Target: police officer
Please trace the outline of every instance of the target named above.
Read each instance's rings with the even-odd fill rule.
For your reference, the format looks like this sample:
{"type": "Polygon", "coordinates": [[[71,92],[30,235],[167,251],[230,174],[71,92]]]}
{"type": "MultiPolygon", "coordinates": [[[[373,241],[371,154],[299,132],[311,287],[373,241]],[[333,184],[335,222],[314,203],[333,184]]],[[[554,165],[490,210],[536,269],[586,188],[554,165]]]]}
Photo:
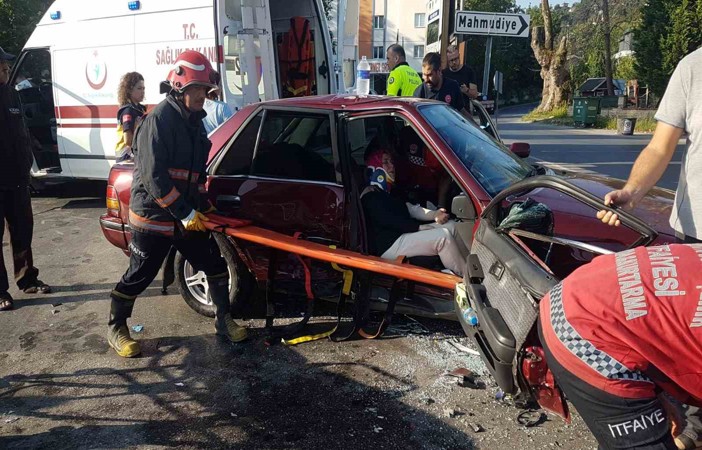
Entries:
{"type": "Polygon", "coordinates": [[[602,449],[626,448],[657,449],[694,448],[702,443],[700,420],[695,407],[702,405],[702,302],[700,298],[699,274],[702,269],[702,245],[674,245],[641,247],[595,258],[591,263],[578,269],[556,286],[540,303],[539,334],[545,351],[547,363],[559,385],[597,439],[602,449]],[[662,403],[661,391],[687,405],[685,421],[673,427],[674,440],[668,418],[669,403],[662,403]]]}
{"type": "MultiPolygon", "coordinates": [[[[9,229],[14,265],[14,275],[18,287],[26,293],[50,293],[50,287],[38,279],[38,270],[34,267],[31,245],[33,233],[33,216],[29,191],[30,177],[30,170],[33,160],[30,137],[25,125],[17,92],[9,83],[10,71],[9,62],[14,60],[15,56],[6,52],[0,47],[0,242],[2,241],[6,221],[9,229]]],[[[13,299],[9,292],[9,283],[2,252],[0,250],[0,311],[13,309],[13,299]]]]}
{"type": "Polygon", "coordinates": [[[387,83],[387,95],[394,96],[412,96],[418,86],[422,85],[422,80],[418,73],[413,69],[409,65],[406,61],[406,55],[402,46],[398,44],[394,44],[388,47],[386,54],[388,66],[390,70],[387,83]]]}
{"type": "Polygon", "coordinates": [[[209,287],[208,294],[215,307],[215,332],[234,342],[243,341],[247,335],[246,329],[236,324],[229,315],[228,269],[216,246],[210,238],[203,223],[208,220],[202,211],[215,210],[205,197],[206,163],[211,144],[206,136],[202,120],[206,114],[203,109],[207,92],[216,87],[216,76],[207,58],[197,51],[184,51],[177,59],[168,77],[169,94],[144,120],[136,132],[134,153],[136,161],[131,192],[129,220],[132,231],[129,267],[111,294],[111,306],[108,327],[108,343],[122,357],[136,357],[141,351],[139,343],[131,338],[127,325],[136,298],[155,278],[171,246],[175,246],[197,271],[205,271],[209,287]]]}

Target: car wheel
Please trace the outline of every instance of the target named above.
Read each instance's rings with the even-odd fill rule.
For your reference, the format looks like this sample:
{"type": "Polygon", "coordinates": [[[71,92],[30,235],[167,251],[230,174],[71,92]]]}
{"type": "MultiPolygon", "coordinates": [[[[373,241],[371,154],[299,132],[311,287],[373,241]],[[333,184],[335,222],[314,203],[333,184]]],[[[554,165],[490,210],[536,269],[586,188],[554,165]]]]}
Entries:
{"type": "MultiPolygon", "coordinates": [[[[186,303],[196,312],[208,317],[215,317],[215,307],[207,296],[208,286],[205,272],[198,271],[178,252],[175,259],[176,278],[179,289],[186,303]]],[[[240,259],[231,245],[224,239],[216,239],[222,255],[227,263],[229,274],[229,298],[231,306],[239,305],[247,299],[250,294],[253,283],[252,277],[244,263],[240,259]]],[[[232,314],[235,318],[239,315],[234,312],[240,308],[233,308],[232,314]]]]}

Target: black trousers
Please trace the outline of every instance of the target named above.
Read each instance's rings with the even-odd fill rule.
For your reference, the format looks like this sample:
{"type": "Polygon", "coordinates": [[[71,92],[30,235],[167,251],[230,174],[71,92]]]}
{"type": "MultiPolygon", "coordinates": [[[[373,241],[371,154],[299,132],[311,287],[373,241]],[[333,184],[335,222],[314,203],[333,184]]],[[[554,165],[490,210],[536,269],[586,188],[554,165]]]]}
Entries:
{"type": "Polygon", "coordinates": [[[129,248],[131,252],[129,267],[111,294],[112,301],[111,314],[109,325],[126,323],[126,319],[130,317],[136,297],[140,294],[150,285],[157,275],[172,245],[185,257],[195,270],[205,272],[208,279],[223,278],[228,278],[227,265],[220,253],[216,243],[208,233],[194,232],[172,238],[165,236],[145,234],[140,232],[133,232],[129,248]]]}
{"type": "Polygon", "coordinates": [[[677,450],[672,436],[666,410],[658,397],[644,399],[619,397],[594,387],[583,381],[563,367],[554,357],[545,342],[540,320],[538,326],[539,336],[543,345],[548,366],[553,373],[556,381],[585,422],[597,440],[600,449],[677,450]]]}
{"type": "MultiPolygon", "coordinates": [[[[6,223],[10,236],[14,267],[14,278],[20,291],[25,289],[37,280],[39,271],[33,264],[33,258],[31,246],[33,233],[33,215],[29,187],[11,189],[0,189],[0,242],[2,242],[6,223]]],[[[0,250],[0,293],[6,293],[9,289],[9,282],[3,254],[0,250]]]]}

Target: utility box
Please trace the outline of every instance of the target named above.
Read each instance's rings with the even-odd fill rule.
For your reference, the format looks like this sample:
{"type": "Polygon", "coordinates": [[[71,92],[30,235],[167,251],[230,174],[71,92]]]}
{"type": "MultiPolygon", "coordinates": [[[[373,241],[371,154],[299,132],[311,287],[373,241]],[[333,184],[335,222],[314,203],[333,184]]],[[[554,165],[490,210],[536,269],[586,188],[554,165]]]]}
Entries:
{"type": "Polygon", "coordinates": [[[573,115],[574,125],[577,127],[585,127],[592,126],[595,124],[597,116],[600,112],[600,99],[596,97],[575,97],[573,105],[573,115]]]}

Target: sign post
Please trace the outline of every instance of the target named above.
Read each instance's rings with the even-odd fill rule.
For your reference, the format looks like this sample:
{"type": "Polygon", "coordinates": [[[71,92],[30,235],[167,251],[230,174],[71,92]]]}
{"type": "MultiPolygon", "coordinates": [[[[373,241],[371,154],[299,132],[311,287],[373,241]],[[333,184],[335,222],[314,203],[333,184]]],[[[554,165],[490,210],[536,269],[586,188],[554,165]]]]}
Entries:
{"type": "Polygon", "coordinates": [[[492,47],[492,36],[529,37],[529,31],[530,17],[526,14],[497,13],[470,11],[456,11],[454,34],[487,35],[484,71],[483,77],[482,94],[486,95],[488,91],[488,84],[490,71],[492,47]]]}

